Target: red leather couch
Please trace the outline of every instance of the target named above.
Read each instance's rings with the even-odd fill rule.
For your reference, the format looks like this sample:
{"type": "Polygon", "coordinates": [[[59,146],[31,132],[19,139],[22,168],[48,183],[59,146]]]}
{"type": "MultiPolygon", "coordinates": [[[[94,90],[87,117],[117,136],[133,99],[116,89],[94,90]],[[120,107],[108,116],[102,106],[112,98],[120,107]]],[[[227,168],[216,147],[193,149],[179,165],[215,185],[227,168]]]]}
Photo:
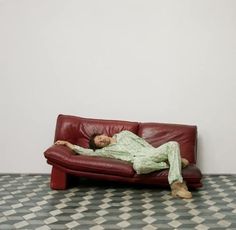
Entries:
{"type": "MultiPolygon", "coordinates": [[[[92,119],[66,115],[58,115],[54,140],[66,140],[70,142],[87,148],[89,138],[94,132],[99,133],[103,133],[111,136],[123,130],[128,130],[138,135],[143,138],[155,147],[157,147],[166,142],[171,140],[176,141],[180,144],[181,156],[189,160],[190,165],[182,170],[183,177],[187,184],[191,188],[198,188],[202,186],[201,180],[202,174],[196,165],[197,149],[197,127],[188,125],[156,123],[145,123],[114,120],[110,120],[92,119]]],[[[47,159],[48,164],[52,165],[51,180],[51,189],[67,189],[70,179],[75,176],[100,180],[119,181],[117,182],[144,184],[163,186],[169,186],[167,178],[168,174],[168,170],[163,170],[143,175],[137,175],[130,164],[119,160],[107,158],[77,155],[73,154],[71,150],[64,146],[53,145],[43,153],[47,159]]]]}

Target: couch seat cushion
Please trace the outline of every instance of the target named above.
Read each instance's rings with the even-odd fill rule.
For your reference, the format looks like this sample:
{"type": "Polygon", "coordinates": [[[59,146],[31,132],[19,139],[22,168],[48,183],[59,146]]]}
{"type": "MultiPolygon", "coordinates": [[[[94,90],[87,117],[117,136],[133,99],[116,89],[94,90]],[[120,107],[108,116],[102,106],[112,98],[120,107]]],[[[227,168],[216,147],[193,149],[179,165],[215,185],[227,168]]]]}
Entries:
{"type": "Polygon", "coordinates": [[[50,163],[54,163],[73,170],[97,173],[99,174],[116,175],[124,177],[131,177],[136,173],[133,169],[132,165],[127,162],[122,161],[114,159],[92,156],[88,156],[76,155],[70,150],[67,147],[54,145],[45,151],[44,154],[50,163]]]}
{"type": "MultiPolygon", "coordinates": [[[[136,174],[134,177],[134,178],[137,182],[141,181],[145,181],[146,184],[159,184],[168,185],[168,179],[167,181],[169,169],[165,169],[167,170],[162,170],[154,172],[153,173],[140,175],[136,174]]],[[[200,183],[202,176],[201,172],[198,167],[194,164],[189,164],[187,167],[182,169],[182,175],[187,184],[193,184],[200,183]]]]}

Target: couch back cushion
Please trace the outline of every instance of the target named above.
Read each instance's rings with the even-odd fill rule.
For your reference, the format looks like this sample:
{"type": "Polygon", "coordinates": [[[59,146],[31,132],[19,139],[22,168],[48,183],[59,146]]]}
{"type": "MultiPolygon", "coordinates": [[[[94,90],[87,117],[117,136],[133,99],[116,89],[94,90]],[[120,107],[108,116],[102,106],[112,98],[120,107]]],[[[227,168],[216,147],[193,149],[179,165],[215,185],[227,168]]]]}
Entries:
{"type": "Polygon", "coordinates": [[[155,147],[157,147],[169,141],[177,141],[180,145],[181,156],[187,159],[192,163],[196,163],[197,139],[197,127],[195,126],[185,125],[175,124],[153,123],[141,123],[139,127],[139,130],[138,135],[143,138],[148,142],[155,147]]]}
{"type": "Polygon", "coordinates": [[[117,133],[123,130],[128,130],[138,135],[138,131],[139,123],[137,122],[123,121],[115,120],[93,119],[67,115],[58,115],[57,122],[55,134],[55,140],[53,141],[60,140],[66,140],[74,144],[76,144],[82,147],[88,148],[88,144],[90,136],[95,133],[99,133],[109,135],[107,136],[112,136],[117,133]]]}

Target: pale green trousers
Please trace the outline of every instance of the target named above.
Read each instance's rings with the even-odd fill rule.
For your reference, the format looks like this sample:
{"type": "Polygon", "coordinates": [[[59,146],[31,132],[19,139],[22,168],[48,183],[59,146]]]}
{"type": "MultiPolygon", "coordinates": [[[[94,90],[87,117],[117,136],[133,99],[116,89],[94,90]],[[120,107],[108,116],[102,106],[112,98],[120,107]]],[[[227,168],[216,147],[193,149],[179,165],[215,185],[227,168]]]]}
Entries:
{"type": "Polygon", "coordinates": [[[171,184],[175,181],[183,182],[183,178],[181,172],[182,167],[181,166],[181,160],[179,144],[175,141],[171,141],[164,144],[157,148],[153,148],[149,149],[141,156],[140,155],[134,156],[133,167],[137,174],[145,174],[163,169],[165,169],[169,168],[168,179],[169,184],[171,184]]]}

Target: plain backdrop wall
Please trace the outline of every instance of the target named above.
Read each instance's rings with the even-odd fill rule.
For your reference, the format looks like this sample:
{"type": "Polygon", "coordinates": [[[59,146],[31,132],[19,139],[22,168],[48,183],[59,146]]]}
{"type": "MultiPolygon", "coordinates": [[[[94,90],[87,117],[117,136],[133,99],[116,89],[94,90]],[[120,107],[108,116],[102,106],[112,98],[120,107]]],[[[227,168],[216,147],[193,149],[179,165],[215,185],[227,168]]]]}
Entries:
{"type": "Polygon", "coordinates": [[[50,168],[43,155],[43,151],[53,143],[56,118],[59,113],[96,118],[190,124],[197,125],[199,137],[198,150],[198,165],[204,173],[236,173],[235,163],[236,159],[235,143],[236,131],[236,14],[236,0],[182,0],[178,1],[134,0],[86,0],[82,1],[52,0],[0,0],[0,122],[0,173],[50,173],[50,168]]]}

